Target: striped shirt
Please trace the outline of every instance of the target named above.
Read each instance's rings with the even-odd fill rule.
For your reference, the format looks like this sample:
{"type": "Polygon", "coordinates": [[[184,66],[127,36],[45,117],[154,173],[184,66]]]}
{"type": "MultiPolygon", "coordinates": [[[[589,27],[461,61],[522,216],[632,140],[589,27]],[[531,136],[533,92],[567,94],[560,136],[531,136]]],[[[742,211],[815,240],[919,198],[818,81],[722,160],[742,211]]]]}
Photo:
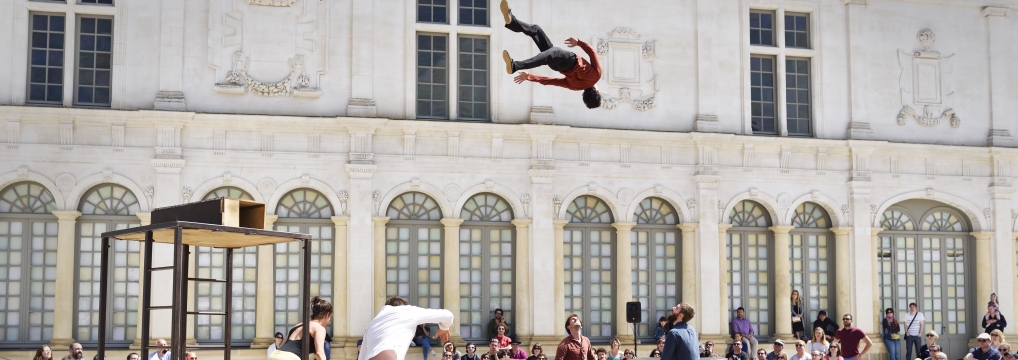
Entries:
{"type": "Polygon", "coordinates": [[[903,316],[903,320],[901,323],[909,327],[906,330],[906,335],[911,336],[918,336],[922,330],[920,326],[925,320],[924,316],[922,312],[917,311],[915,315],[907,313],[903,316]]]}

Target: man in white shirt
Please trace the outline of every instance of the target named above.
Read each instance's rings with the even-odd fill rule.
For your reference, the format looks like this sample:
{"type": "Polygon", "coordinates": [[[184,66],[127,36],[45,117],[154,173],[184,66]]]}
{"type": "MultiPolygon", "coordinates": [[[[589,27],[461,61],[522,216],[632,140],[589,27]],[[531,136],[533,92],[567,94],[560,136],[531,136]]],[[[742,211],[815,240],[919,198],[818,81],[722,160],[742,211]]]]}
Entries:
{"type": "Polygon", "coordinates": [[[363,351],[358,355],[358,360],[404,360],[409,346],[409,342],[414,336],[418,324],[437,323],[439,328],[434,336],[441,339],[443,343],[449,339],[449,329],[454,319],[452,312],[444,309],[428,309],[410,306],[408,302],[397,296],[388,299],[376,317],[368,325],[364,333],[363,343],[363,351]]]}
{"type": "Polygon", "coordinates": [[[902,323],[906,326],[905,330],[906,350],[906,357],[903,359],[915,359],[912,355],[913,347],[915,350],[915,355],[920,356],[920,349],[922,342],[921,334],[923,333],[925,319],[923,314],[917,310],[917,304],[913,302],[909,304],[909,312],[903,316],[902,323]]]}
{"type": "MultiPolygon", "coordinates": [[[[149,354],[148,360],[170,360],[171,353],[168,348],[161,348],[156,350],[149,354]]],[[[166,347],[168,342],[164,339],[158,339],[155,344],[155,346],[160,347],[166,347]]]]}

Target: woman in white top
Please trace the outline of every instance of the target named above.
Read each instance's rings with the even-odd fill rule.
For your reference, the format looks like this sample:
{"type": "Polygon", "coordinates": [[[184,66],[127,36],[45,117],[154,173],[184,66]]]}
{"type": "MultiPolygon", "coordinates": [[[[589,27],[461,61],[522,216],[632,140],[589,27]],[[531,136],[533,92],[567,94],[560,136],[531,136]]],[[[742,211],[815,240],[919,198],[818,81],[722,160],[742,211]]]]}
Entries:
{"type": "Polygon", "coordinates": [[[811,353],[812,351],[816,350],[821,352],[821,354],[827,354],[828,350],[829,342],[825,339],[825,334],[822,328],[818,327],[814,329],[812,339],[808,342],[806,346],[806,350],[811,353]]]}
{"type": "Polygon", "coordinates": [[[443,309],[428,309],[410,306],[407,301],[395,295],[387,301],[378,314],[368,325],[365,331],[362,347],[358,360],[404,360],[411,340],[414,336],[417,325],[428,323],[438,323],[439,328],[435,335],[444,342],[449,340],[449,329],[452,324],[454,317],[450,311],[443,309]]]}

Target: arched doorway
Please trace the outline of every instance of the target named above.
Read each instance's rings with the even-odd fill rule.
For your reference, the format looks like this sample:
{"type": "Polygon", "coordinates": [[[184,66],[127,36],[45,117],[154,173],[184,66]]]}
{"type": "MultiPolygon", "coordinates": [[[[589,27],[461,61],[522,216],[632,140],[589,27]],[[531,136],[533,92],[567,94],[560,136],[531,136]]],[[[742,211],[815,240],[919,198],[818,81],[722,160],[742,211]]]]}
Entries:
{"type": "MultiPolygon", "coordinates": [[[[312,238],[311,245],[311,296],[319,296],[331,302],[333,297],[334,224],[330,219],[335,213],[330,201],[319,191],[306,188],[291,191],[282,197],[276,207],[277,220],[274,225],[276,231],[311,234],[312,238]]],[[[274,331],[286,334],[290,326],[299,323],[303,304],[301,300],[301,244],[297,242],[287,242],[274,245],[274,331]]]]}
{"type": "MultiPolygon", "coordinates": [[[[812,333],[811,325],[820,310],[824,310],[831,314],[838,314],[837,309],[833,309],[835,271],[833,251],[834,247],[834,237],[830,230],[831,218],[822,207],[814,203],[806,202],[796,206],[792,224],[795,228],[790,233],[789,267],[791,271],[791,288],[798,291],[803,302],[803,318],[804,330],[807,335],[812,333]]],[[[779,293],[777,296],[786,296],[779,293]]]]}
{"type": "Polygon", "coordinates": [[[728,286],[730,319],[735,319],[738,307],[744,307],[746,317],[753,324],[756,338],[762,340],[769,338],[773,333],[773,298],[771,291],[773,282],[771,277],[773,268],[771,243],[772,233],[768,228],[772,225],[771,217],[761,205],[753,201],[746,200],[738,203],[729,213],[728,220],[732,227],[727,231],[726,242],[726,254],[729,261],[728,286]]]}
{"type": "Polygon", "coordinates": [[[8,186],[0,192],[0,290],[0,317],[5,321],[0,321],[0,342],[17,343],[27,346],[36,346],[47,343],[53,335],[57,256],[57,219],[52,213],[56,208],[55,198],[43,185],[33,182],[20,182],[8,186]]]}
{"type": "Polygon", "coordinates": [[[483,192],[472,197],[465,203],[459,217],[464,220],[460,228],[460,266],[459,270],[460,286],[460,333],[464,340],[482,343],[493,337],[486,327],[496,309],[501,309],[504,317],[510,325],[514,325],[515,281],[515,228],[510,222],[514,217],[510,206],[501,196],[483,192]]]}
{"type": "Polygon", "coordinates": [[[386,297],[401,296],[411,304],[421,307],[434,308],[442,308],[443,297],[442,284],[442,247],[444,239],[444,227],[440,221],[443,215],[436,201],[426,194],[418,192],[408,192],[397,197],[388,205],[387,214],[391,220],[386,223],[385,261],[386,297]]]}
{"type": "Polygon", "coordinates": [[[973,274],[974,248],[968,221],[960,212],[937,202],[926,200],[908,200],[890,207],[881,215],[880,223],[883,230],[879,234],[878,255],[881,312],[887,308],[893,308],[900,319],[907,312],[909,303],[915,302],[926,319],[924,331],[935,330],[940,336],[938,343],[944,347],[950,358],[962,358],[966,352],[968,340],[980,332],[978,321],[982,312],[975,304],[975,299],[968,299],[975,289],[965,274],[973,274]]]}
{"type": "Polygon", "coordinates": [[[652,339],[658,319],[671,313],[671,309],[681,297],[681,254],[680,233],[676,226],[679,222],[679,216],[670,203],[663,199],[654,197],[642,200],[633,214],[633,220],[637,225],[632,228],[631,246],[632,293],[635,300],[641,301],[643,322],[638,325],[641,338],[652,339]]]}
{"type": "Polygon", "coordinates": [[[576,198],[567,206],[566,219],[570,221],[564,228],[563,237],[563,248],[565,312],[578,314],[584,323],[583,330],[584,334],[594,340],[606,340],[615,335],[615,299],[614,282],[615,278],[614,231],[611,225],[614,221],[609,206],[602,200],[596,197],[583,195],[576,198]]]}

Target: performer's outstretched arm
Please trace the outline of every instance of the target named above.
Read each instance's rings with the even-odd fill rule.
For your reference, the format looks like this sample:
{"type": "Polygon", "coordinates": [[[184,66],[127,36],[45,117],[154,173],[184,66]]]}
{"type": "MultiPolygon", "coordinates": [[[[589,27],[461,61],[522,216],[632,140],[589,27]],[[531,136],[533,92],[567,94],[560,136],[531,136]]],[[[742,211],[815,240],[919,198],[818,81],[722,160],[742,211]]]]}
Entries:
{"type": "Polygon", "coordinates": [[[576,44],[587,53],[589,60],[590,64],[595,68],[600,69],[601,67],[598,56],[594,48],[585,42],[580,40],[576,40],[576,44]]]}
{"type": "Polygon", "coordinates": [[[524,71],[519,73],[514,80],[517,83],[521,83],[524,81],[531,81],[540,83],[544,85],[551,85],[563,87],[568,88],[567,83],[565,78],[553,78],[532,74],[524,71]]]}

